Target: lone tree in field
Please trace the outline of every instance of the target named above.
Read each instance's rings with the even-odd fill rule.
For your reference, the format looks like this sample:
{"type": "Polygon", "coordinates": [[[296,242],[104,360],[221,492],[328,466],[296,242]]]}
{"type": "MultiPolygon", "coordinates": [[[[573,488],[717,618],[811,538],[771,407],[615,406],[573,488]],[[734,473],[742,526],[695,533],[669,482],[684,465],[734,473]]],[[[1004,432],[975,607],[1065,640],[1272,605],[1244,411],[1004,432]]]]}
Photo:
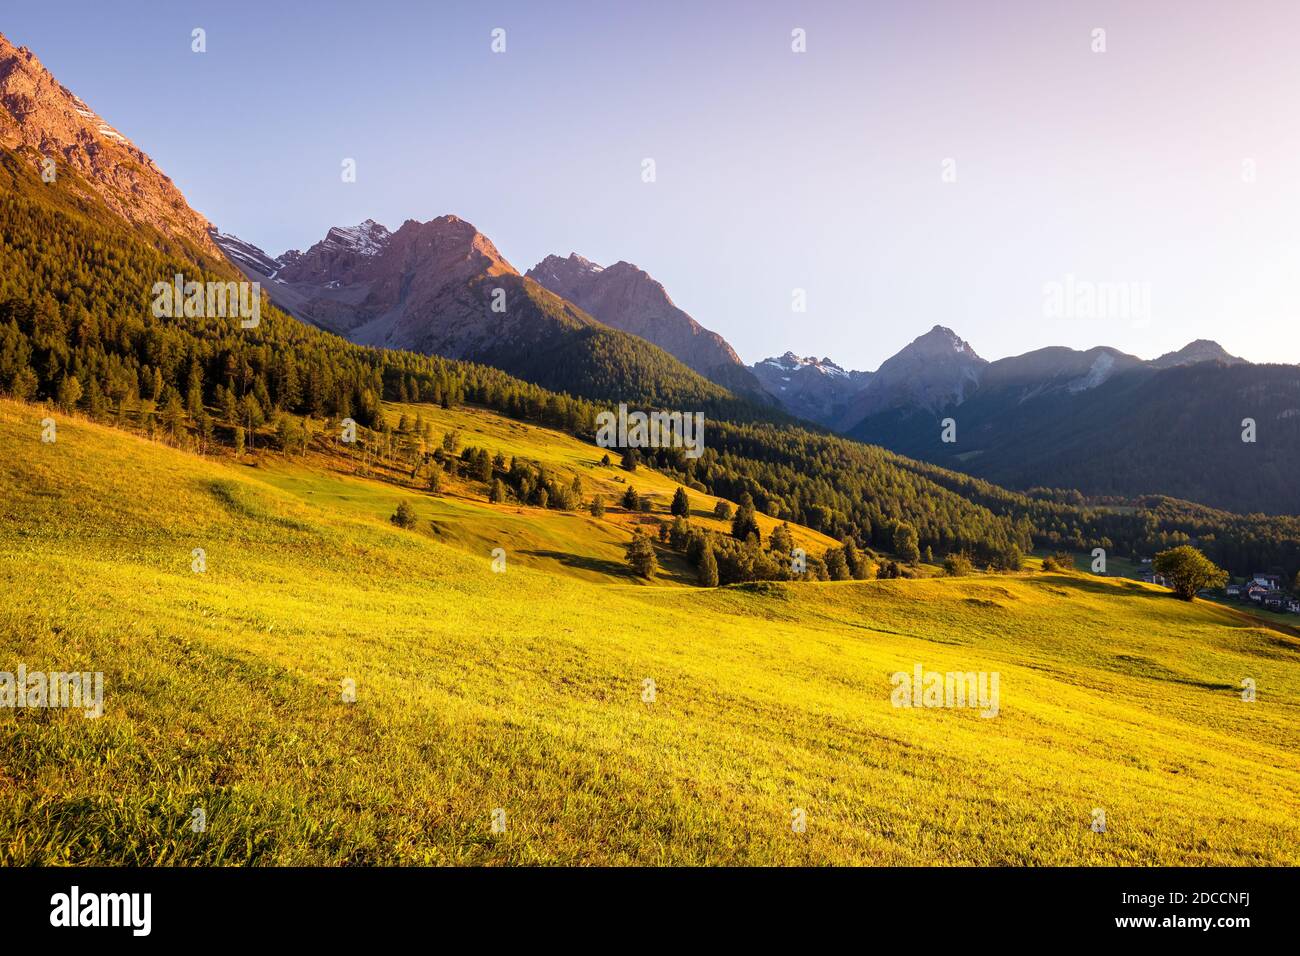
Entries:
{"type": "Polygon", "coordinates": [[[1198,591],[1207,588],[1218,588],[1226,585],[1228,578],[1227,572],[1217,567],[1198,550],[1190,545],[1184,545],[1158,553],[1153,562],[1153,570],[1165,578],[1179,598],[1190,602],[1198,591]]]}
{"type": "Polygon", "coordinates": [[[413,527],[417,524],[417,519],[412,508],[407,501],[401,501],[394,513],[390,518],[390,521],[399,527],[408,529],[413,527]]]}
{"type": "Polygon", "coordinates": [[[640,504],[640,500],[635,488],[629,486],[624,493],[622,500],[622,504],[624,508],[630,511],[635,511],[639,510],[640,504]]]}
{"type": "Polygon", "coordinates": [[[715,505],[713,514],[716,519],[724,521],[730,520],[732,516],[732,508],[729,502],[720,499],[715,505]]]}
{"type": "Polygon", "coordinates": [[[652,580],[658,569],[657,560],[653,545],[649,537],[637,530],[627,548],[627,558],[629,564],[635,575],[652,580]]]}
{"type": "Polygon", "coordinates": [[[628,472],[635,472],[638,466],[639,460],[639,456],[636,449],[629,447],[624,450],[621,463],[621,467],[628,472]]]}
{"type": "Polygon", "coordinates": [[[670,513],[675,516],[689,517],[690,509],[689,499],[684,489],[680,485],[676,491],[673,498],[670,509],[670,513]]]}
{"type": "Polygon", "coordinates": [[[590,503],[590,513],[593,518],[601,518],[605,513],[605,505],[603,496],[599,495],[594,496],[590,503]]]}

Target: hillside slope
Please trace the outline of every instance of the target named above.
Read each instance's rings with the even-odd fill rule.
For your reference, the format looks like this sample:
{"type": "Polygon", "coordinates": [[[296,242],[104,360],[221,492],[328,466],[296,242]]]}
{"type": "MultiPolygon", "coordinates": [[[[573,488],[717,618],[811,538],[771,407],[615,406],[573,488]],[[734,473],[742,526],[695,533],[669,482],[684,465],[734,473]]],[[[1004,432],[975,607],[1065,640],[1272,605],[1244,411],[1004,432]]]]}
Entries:
{"type": "Polygon", "coordinates": [[[1300,650],[1295,639],[1207,604],[1184,604],[1141,584],[1057,574],[700,589],[605,585],[514,564],[495,575],[489,560],[279,481],[274,472],[207,459],[56,413],[58,441],[40,442],[41,406],[0,401],[0,540],[0,668],[103,671],[106,713],[98,720],[61,710],[0,710],[0,863],[607,863],[1294,864],[1300,861],[1300,758],[1292,747],[1300,721],[1300,650]],[[891,707],[890,673],[926,669],[1000,672],[1000,713],[891,707]],[[1243,676],[1257,680],[1259,701],[1242,703],[1238,687],[1243,676]],[[1107,833],[1090,830],[1094,807],[1106,810],[1107,833]],[[193,548],[205,549],[206,573],[191,571],[193,548]],[[794,809],[807,811],[807,832],[792,832],[794,809]],[[191,831],[194,808],[206,811],[206,831],[191,831]],[[492,833],[493,809],[505,810],[505,832],[492,833]],[[355,681],[356,703],[342,701],[342,681],[355,681]]]}
{"type": "MultiPolygon", "coordinates": [[[[322,450],[323,441],[313,443],[311,454],[286,456],[275,452],[256,457],[258,477],[305,500],[328,499],[332,507],[384,521],[401,500],[410,500],[420,521],[419,532],[481,557],[498,547],[509,547],[512,563],[604,583],[639,584],[629,572],[624,551],[635,529],[655,536],[660,522],[670,520],[669,507],[679,483],[645,466],[633,473],[600,464],[608,451],[553,429],[508,419],[485,408],[386,403],[383,416],[392,428],[404,417],[425,422],[437,438],[454,431],[463,448],[474,447],[543,466],[564,486],[579,478],[586,502],[599,494],[608,508],[602,519],[591,518],[586,507],[561,511],[509,502],[488,502],[483,482],[443,477],[438,494],[411,494],[425,489],[388,467],[358,467],[355,457],[322,450]],[[650,502],[650,511],[628,512],[619,501],[629,486],[650,502]]],[[[691,526],[728,534],[730,523],[712,517],[718,497],[690,490],[691,526]]],[[[696,585],[697,573],[681,555],[660,547],[661,584],[696,585]]],[[[792,542],[814,555],[840,543],[814,530],[793,523],[792,542]]],[[[760,513],[755,518],[766,541],[779,521],[760,513]]]]}

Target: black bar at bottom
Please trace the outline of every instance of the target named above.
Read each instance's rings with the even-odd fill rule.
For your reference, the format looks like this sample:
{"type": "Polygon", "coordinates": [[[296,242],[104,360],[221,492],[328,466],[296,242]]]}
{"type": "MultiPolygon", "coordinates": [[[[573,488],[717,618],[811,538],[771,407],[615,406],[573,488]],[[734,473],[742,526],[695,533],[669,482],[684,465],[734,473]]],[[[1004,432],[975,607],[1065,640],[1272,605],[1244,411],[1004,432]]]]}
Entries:
{"type": "Polygon", "coordinates": [[[1217,945],[1295,931],[1300,872],[1296,869],[692,869],[150,869],[62,868],[58,869],[0,869],[0,918],[8,941],[25,944],[38,936],[94,938],[131,944],[278,940],[340,944],[346,939],[399,940],[424,931],[459,932],[515,937],[533,944],[551,939],[660,940],[667,926],[691,925],[692,941],[762,939],[772,932],[798,932],[807,944],[818,938],[932,940],[943,945],[1025,939],[1125,938],[1186,940],[1195,935],[1217,945]],[[148,894],[148,936],[144,935],[144,896],[148,894]],[[118,926],[74,926],[70,923],[115,922],[118,926]]]}

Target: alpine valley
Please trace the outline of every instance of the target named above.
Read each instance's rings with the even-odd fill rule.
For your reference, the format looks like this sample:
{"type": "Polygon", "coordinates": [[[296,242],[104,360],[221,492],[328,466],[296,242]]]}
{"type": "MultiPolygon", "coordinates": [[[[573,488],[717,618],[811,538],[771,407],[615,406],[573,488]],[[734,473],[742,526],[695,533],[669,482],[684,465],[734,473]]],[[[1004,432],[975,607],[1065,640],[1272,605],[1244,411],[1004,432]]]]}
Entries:
{"type": "Polygon", "coordinates": [[[0,36],[0,730],[0,866],[712,865],[1293,866],[1300,862],[1300,631],[1287,607],[1300,563],[1300,378],[1295,367],[1245,364],[1207,341],[1149,362],[1109,349],[1048,349],[991,362],[939,325],[869,373],[791,352],[747,366],[719,332],[736,316],[692,316],[642,266],[553,253],[521,273],[476,226],[445,209],[412,209],[406,222],[334,227],[306,250],[273,255],[201,215],[148,155],[26,50],[0,36]],[[993,674],[996,700],[982,711],[891,704],[891,675],[993,674]],[[211,311],[154,313],[151,289],[178,276],[207,288],[256,283],[263,302],[256,324],[211,311]],[[102,717],[27,702],[13,691],[19,664],[24,674],[102,674],[102,717]],[[596,423],[624,406],[644,416],[692,415],[692,446],[610,447],[596,423]],[[1179,600],[1151,564],[1192,552],[1212,572],[1179,600]],[[1225,586],[1265,591],[1281,608],[1230,601],[1225,586]],[[1241,442],[1242,419],[1253,418],[1260,440],[1241,442]],[[1111,829],[1094,829],[1093,807],[1105,807],[1111,829]]]}

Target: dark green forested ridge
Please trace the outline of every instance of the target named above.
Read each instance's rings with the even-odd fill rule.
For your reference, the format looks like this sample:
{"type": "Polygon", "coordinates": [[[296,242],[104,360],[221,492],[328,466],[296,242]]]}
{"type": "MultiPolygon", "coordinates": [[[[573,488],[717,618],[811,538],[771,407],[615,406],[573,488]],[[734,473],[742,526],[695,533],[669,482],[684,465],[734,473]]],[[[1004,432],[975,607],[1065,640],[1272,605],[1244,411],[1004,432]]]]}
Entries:
{"type": "Polygon", "coordinates": [[[1092,497],[1166,494],[1239,513],[1300,514],[1300,399],[1300,367],[1286,365],[1201,363],[1158,369],[1142,366],[1121,370],[1094,387],[1077,391],[1057,389],[1027,399],[1020,387],[983,387],[957,405],[931,412],[894,408],[875,414],[849,431],[852,438],[885,445],[908,457],[963,471],[1009,488],[1024,489],[1036,486],[1073,487],[1092,497]],[[950,416],[959,421],[960,442],[946,444],[934,422],[950,416]],[[1243,421],[1248,418],[1257,424],[1256,441],[1242,441],[1243,421]]]}
{"type": "MultiPolygon", "coordinates": [[[[178,272],[190,279],[239,279],[229,264],[146,231],[129,228],[109,212],[38,181],[23,162],[0,150],[0,391],[27,399],[56,401],[103,419],[127,422],[162,419],[212,436],[215,423],[246,424],[254,441],[260,425],[282,414],[355,419],[364,426],[378,425],[381,400],[480,404],[514,417],[592,438],[596,413],[619,400],[673,408],[695,408],[670,387],[638,395],[623,392],[633,366],[623,339],[585,331],[599,341],[592,362],[566,368],[553,356],[545,375],[575,378],[587,398],[546,389],[489,366],[411,353],[362,347],[299,322],[266,304],[258,329],[244,329],[229,318],[155,319],[150,310],[152,284],[178,272]]],[[[1215,561],[1238,574],[1272,568],[1292,576],[1300,567],[1300,519],[1234,515],[1168,499],[1148,499],[1134,507],[1092,506],[1067,492],[1015,493],[974,478],[815,430],[758,419],[759,411],[709,383],[713,392],[697,395],[707,416],[704,455],[692,461],[679,449],[644,449],[643,459],[689,486],[739,501],[747,493],[758,509],[879,551],[893,551],[900,527],[914,529],[920,552],[965,552],[985,563],[1012,564],[1013,555],[1030,548],[1107,549],[1117,554],[1147,554],[1194,539],[1215,561]]],[[[730,556],[718,543],[715,557],[721,562],[730,556]]]]}

